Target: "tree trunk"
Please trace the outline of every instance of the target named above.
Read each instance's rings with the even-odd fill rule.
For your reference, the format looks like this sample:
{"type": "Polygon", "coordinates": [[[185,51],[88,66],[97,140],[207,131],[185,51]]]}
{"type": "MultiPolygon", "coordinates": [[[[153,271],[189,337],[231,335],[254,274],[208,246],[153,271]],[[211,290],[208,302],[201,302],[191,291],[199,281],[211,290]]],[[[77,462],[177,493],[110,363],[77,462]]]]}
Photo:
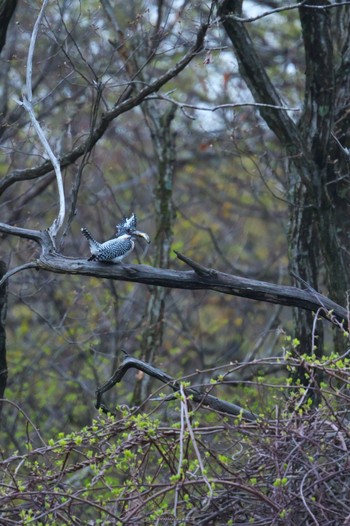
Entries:
{"type": "MultiPolygon", "coordinates": [[[[346,293],[350,286],[349,259],[350,254],[349,245],[350,219],[349,212],[349,165],[350,155],[343,149],[349,145],[350,118],[348,113],[350,62],[349,39],[350,31],[349,6],[344,6],[340,15],[338,10],[303,7],[299,9],[305,51],[306,81],[303,113],[297,127],[284,111],[265,108],[260,109],[261,115],[285,148],[289,156],[288,184],[290,208],[289,247],[289,269],[317,290],[320,283],[320,277],[324,278],[330,295],[335,302],[345,305],[346,293]],[[335,65],[333,46],[338,46],[337,54],[342,57],[335,65]],[[325,276],[321,275],[322,266],[325,270],[325,276]],[[333,134],[334,122],[335,126],[335,138],[333,134]]],[[[282,106],[283,102],[269,78],[244,24],[232,16],[242,17],[242,1],[226,0],[220,4],[218,13],[236,54],[241,74],[257,102],[282,106]]],[[[298,309],[294,314],[296,336],[300,343],[296,351],[302,354],[315,352],[318,357],[323,353],[323,328],[318,324],[317,328],[316,349],[311,346],[314,315],[298,309]]],[[[344,337],[338,332],[335,341],[335,349],[339,352],[344,350],[344,337]]],[[[313,0],[307,5],[329,5],[326,1],[313,0]]],[[[305,375],[299,370],[299,379],[306,383],[305,375]]],[[[295,286],[301,286],[296,279],[295,286]]]]}
{"type": "Polygon", "coordinates": [[[16,8],[18,0],[0,0],[0,53],[6,42],[7,29],[16,8]]]}
{"type": "MultiPolygon", "coordinates": [[[[7,368],[6,349],[6,336],[5,327],[7,307],[7,280],[0,288],[0,399],[4,399],[4,394],[7,383],[8,372],[7,368]]],[[[7,270],[7,267],[4,261],[0,261],[0,279],[3,277],[7,270]]],[[[0,402],[0,423],[2,418],[2,402],[0,402]]]]}
{"type": "MultiPolygon", "coordinates": [[[[155,202],[156,235],[154,240],[155,254],[153,265],[162,268],[169,268],[170,251],[173,233],[173,225],[175,217],[172,200],[173,188],[173,181],[175,169],[175,134],[170,128],[175,115],[176,107],[172,105],[166,113],[159,115],[159,111],[152,103],[144,110],[151,134],[158,165],[158,177],[154,192],[155,202]]],[[[148,303],[146,317],[146,328],[142,337],[142,359],[148,363],[152,363],[154,356],[161,348],[163,341],[165,300],[169,291],[163,287],[151,286],[150,291],[150,299],[148,303]]],[[[138,380],[134,392],[133,403],[138,405],[148,396],[149,377],[147,376],[138,380]]]]}

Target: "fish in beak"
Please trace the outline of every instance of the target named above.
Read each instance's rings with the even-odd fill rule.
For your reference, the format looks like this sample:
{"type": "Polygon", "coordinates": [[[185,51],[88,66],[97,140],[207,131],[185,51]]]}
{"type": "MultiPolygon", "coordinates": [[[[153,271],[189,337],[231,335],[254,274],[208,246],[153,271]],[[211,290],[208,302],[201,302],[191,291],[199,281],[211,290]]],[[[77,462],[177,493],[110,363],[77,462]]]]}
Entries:
{"type": "Polygon", "coordinates": [[[132,236],[135,236],[143,238],[148,244],[150,243],[150,239],[148,235],[149,234],[139,231],[136,230],[132,232],[132,236]]]}

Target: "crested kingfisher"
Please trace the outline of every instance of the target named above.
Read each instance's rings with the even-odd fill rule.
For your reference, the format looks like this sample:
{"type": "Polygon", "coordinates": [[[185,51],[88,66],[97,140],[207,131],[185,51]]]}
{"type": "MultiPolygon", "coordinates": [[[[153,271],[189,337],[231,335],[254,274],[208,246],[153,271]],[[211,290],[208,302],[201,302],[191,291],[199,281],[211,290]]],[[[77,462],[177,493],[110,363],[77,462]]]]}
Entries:
{"type": "Polygon", "coordinates": [[[150,243],[150,237],[145,233],[137,230],[137,219],[134,213],[128,218],[124,218],[116,227],[116,237],[103,243],[97,242],[86,228],[81,228],[81,231],[88,240],[92,256],[87,261],[95,260],[101,262],[119,263],[120,262],[133,251],[135,244],[134,240],[138,237],[145,239],[146,243],[150,243]]]}

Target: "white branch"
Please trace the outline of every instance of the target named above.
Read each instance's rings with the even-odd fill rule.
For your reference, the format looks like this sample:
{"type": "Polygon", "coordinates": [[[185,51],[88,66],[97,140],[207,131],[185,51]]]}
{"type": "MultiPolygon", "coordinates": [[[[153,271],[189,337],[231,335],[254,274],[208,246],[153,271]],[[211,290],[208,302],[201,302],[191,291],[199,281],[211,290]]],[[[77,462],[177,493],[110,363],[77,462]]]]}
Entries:
{"type": "Polygon", "coordinates": [[[25,108],[29,115],[36,132],[42,144],[52,163],[55,172],[59,195],[59,210],[58,217],[53,222],[49,229],[50,236],[55,247],[55,238],[64,221],[65,215],[65,199],[62,175],[59,161],[53,152],[35,115],[31,102],[24,96],[23,101],[19,103],[25,108]]]}
{"type": "Polygon", "coordinates": [[[37,19],[34,26],[29,47],[27,60],[26,77],[26,84],[27,98],[30,103],[32,102],[32,65],[35,46],[36,41],[39,28],[48,0],[44,0],[40,11],[37,19]]]}
{"type": "Polygon", "coordinates": [[[34,50],[40,24],[41,23],[48,0],[43,0],[42,6],[34,26],[31,38],[28,52],[26,74],[26,95],[23,96],[23,101],[18,101],[17,99],[18,104],[22,105],[28,113],[35,130],[46,152],[52,163],[55,173],[57,182],[59,197],[59,212],[57,217],[53,222],[49,229],[49,233],[55,247],[55,238],[64,221],[65,215],[65,200],[63,183],[59,160],[55,156],[35,115],[32,102],[33,101],[32,86],[32,75],[34,50]]]}
{"type": "Polygon", "coordinates": [[[157,94],[148,96],[145,100],[163,100],[171,103],[176,105],[182,110],[187,109],[191,109],[199,111],[215,112],[222,109],[232,109],[246,107],[269,108],[279,110],[296,112],[300,112],[300,108],[294,108],[285,106],[281,106],[270,104],[252,102],[240,103],[231,103],[223,104],[215,106],[202,106],[193,104],[183,103],[172,98],[167,95],[165,95],[157,92],[157,94]]]}

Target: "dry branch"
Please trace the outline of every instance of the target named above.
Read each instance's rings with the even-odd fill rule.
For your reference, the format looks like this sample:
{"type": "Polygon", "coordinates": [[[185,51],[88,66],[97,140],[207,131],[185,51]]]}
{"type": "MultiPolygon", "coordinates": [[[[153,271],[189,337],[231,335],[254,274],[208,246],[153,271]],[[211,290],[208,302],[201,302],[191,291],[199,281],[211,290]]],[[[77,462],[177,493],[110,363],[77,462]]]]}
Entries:
{"type": "MultiPolygon", "coordinates": [[[[279,285],[267,282],[250,279],[222,272],[202,266],[183,255],[177,254],[179,258],[193,269],[189,271],[156,268],[144,265],[124,265],[90,262],[82,259],[66,257],[55,252],[48,232],[29,230],[0,223],[0,232],[2,232],[36,241],[41,246],[41,255],[30,264],[35,269],[64,274],[76,274],[156,286],[181,289],[196,290],[211,290],[217,292],[290,307],[295,307],[317,313],[324,318],[337,325],[341,324],[348,331],[348,313],[346,309],[318,292],[311,289],[304,290],[291,286],[279,285]]],[[[11,270],[2,280],[6,279],[15,272],[11,270]]]]}
{"type": "Polygon", "coordinates": [[[65,217],[65,199],[63,183],[60,164],[51,147],[35,115],[34,106],[32,84],[32,80],[33,58],[37,36],[42,19],[43,19],[48,0],[44,0],[41,7],[40,11],[34,26],[30,42],[27,60],[26,73],[26,95],[23,95],[23,101],[17,101],[19,105],[23,106],[28,113],[32,124],[42,145],[52,164],[56,176],[59,199],[59,210],[58,215],[49,229],[49,232],[53,242],[55,245],[55,239],[58,231],[63,224],[65,217]]]}
{"type": "Polygon", "coordinates": [[[256,415],[234,404],[222,400],[209,394],[200,392],[199,390],[192,388],[183,388],[181,383],[161,370],[144,361],[128,356],[127,356],[121,365],[108,381],[96,391],[97,396],[96,403],[96,409],[100,408],[105,412],[110,412],[102,403],[102,395],[108,391],[121,381],[127,371],[132,368],[142,371],[152,377],[157,379],[166,384],[175,392],[179,392],[183,389],[186,397],[190,397],[193,401],[217,411],[236,416],[242,415],[243,420],[252,421],[257,419],[256,415]]]}

